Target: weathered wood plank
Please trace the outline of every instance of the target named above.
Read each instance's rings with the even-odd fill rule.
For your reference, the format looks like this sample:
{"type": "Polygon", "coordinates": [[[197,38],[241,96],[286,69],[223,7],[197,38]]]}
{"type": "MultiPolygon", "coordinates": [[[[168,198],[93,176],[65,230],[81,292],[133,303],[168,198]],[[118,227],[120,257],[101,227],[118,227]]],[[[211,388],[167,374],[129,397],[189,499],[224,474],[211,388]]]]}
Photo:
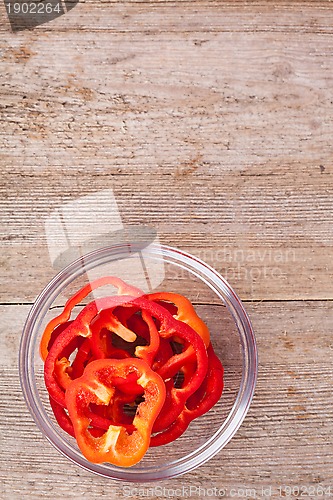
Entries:
{"type": "MultiPolygon", "coordinates": [[[[55,272],[49,264],[43,224],[50,212],[65,202],[105,188],[113,189],[124,224],[149,225],[156,229],[162,242],[187,250],[206,260],[229,279],[244,299],[332,299],[332,217],[333,213],[331,143],[333,133],[332,110],[333,105],[332,38],[319,31],[332,25],[331,3],[305,3],[301,14],[295,15],[294,4],[246,4],[239,20],[239,4],[199,3],[196,10],[188,3],[183,5],[206,31],[204,40],[193,33],[146,32],[127,33],[116,27],[119,33],[66,32],[66,38],[59,31],[4,34],[1,69],[4,84],[1,90],[0,152],[2,156],[2,169],[0,211],[2,220],[1,263],[5,289],[2,294],[2,302],[30,302],[55,272]],[[215,20],[220,26],[215,34],[206,27],[215,20]],[[261,27],[255,30],[251,23],[254,17],[261,27]],[[297,22],[304,23],[304,31],[295,28],[297,22]]],[[[104,18],[87,1],[71,12],[95,12],[97,27],[104,18]]],[[[141,16],[150,5],[126,4],[134,16],[141,16]]],[[[166,20],[165,11],[171,4],[154,6],[166,20]]],[[[169,19],[180,19],[176,12],[172,3],[169,19]]],[[[112,4],[111,8],[124,9],[124,5],[112,4]]],[[[66,16],[54,22],[65,22],[66,16]]]]}
{"type": "MultiPolygon", "coordinates": [[[[67,34],[70,30],[89,32],[100,31],[117,32],[169,32],[195,32],[199,33],[216,32],[236,32],[240,31],[251,32],[269,31],[273,32],[298,33],[332,33],[332,26],[329,19],[332,14],[332,4],[328,1],[308,1],[246,2],[242,1],[224,2],[214,0],[196,1],[180,0],[176,1],[172,0],[150,1],[114,1],[92,2],[80,1],[72,11],[50,22],[35,28],[34,33],[39,35],[43,33],[66,31],[67,34]]],[[[1,24],[0,33],[7,33],[10,29],[4,7],[1,6],[0,14],[1,24]]]]}
{"type": "MultiPolygon", "coordinates": [[[[255,303],[247,304],[257,335],[260,363],[259,379],[254,402],[246,419],[236,436],[223,451],[201,468],[181,478],[152,485],[142,484],[141,488],[162,487],[173,489],[185,487],[223,488],[230,492],[231,488],[255,488],[259,499],[262,487],[272,487],[274,496],[278,497],[278,487],[283,485],[326,486],[331,484],[333,467],[332,414],[332,342],[333,310],[330,302],[309,302],[288,303],[255,303]]],[[[32,421],[23,401],[19,385],[17,365],[17,351],[21,328],[29,308],[25,306],[2,306],[0,310],[2,319],[1,328],[2,348],[0,352],[1,386],[1,412],[0,433],[2,456],[0,467],[2,498],[9,500],[23,498],[73,498],[126,497],[130,488],[139,488],[138,484],[120,484],[93,476],[77,468],[56,452],[42,437],[32,421]]],[[[132,490],[131,498],[140,498],[139,490],[132,490]]],[[[193,493],[193,497],[202,495],[193,493]]]]}
{"type": "MultiPolygon", "coordinates": [[[[239,172],[226,172],[202,179],[200,173],[183,176],[151,174],[144,168],[139,175],[133,172],[115,177],[106,167],[95,173],[73,168],[71,174],[62,175],[60,169],[47,167],[30,174],[6,173],[0,212],[3,219],[1,270],[4,287],[1,293],[2,302],[31,302],[55,273],[49,258],[44,223],[52,211],[72,199],[108,188],[113,191],[124,226],[148,226],[156,230],[161,242],[187,250],[210,264],[226,277],[244,299],[268,299],[331,298],[333,290],[331,253],[333,236],[332,231],[333,197],[330,171],[321,174],[309,168],[301,168],[296,175],[292,169],[276,168],[270,177],[259,175],[259,169],[244,169],[239,172]],[[57,182],[61,175],[62,183],[57,182]]],[[[82,234],[91,235],[92,225],[82,220],[79,212],[73,212],[73,221],[82,234]]]]}

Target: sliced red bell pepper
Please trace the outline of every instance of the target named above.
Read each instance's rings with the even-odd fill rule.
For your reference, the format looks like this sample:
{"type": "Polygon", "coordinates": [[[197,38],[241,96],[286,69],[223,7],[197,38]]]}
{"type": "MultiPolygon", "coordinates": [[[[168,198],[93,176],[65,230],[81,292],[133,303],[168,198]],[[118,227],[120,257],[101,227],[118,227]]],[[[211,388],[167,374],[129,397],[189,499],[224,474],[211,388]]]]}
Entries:
{"type": "Polygon", "coordinates": [[[55,328],[52,333],[49,341],[48,348],[50,348],[53,344],[55,340],[72,322],[72,320],[68,321],[66,321],[55,328]]]}
{"type": "Polygon", "coordinates": [[[91,338],[85,338],[79,348],[71,366],[71,378],[74,379],[80,377],[83,373],[85,367],[89,361],[93,360],[93,357],[91,345],[91,338]]]}
{"type": "Polygon", "coordinates": [[[49,399],[51,407],[53,411],[55,417],[60,427],[71,436],[75,437],[74,429],[71,420],[66,412],[65,408],[61,405],[60,405],[50,397],[49,399]]]}
{"type": "Polygon", "coordinates": [[[160,324],[160,336],[164,339],[171,339],[175,336],[183,343],[184,351],[178,354],[175,354],[162,365],[158,368],[157,373],[167,382],[166,402],[163,410],[158,417],[154,425],[154,431],[163,429],[171,424],[178,416],[181,412],[188,397],[198,389],[206,375],[208,366],[207,359],[207,353],[202,338],[188,325],[175,319],[171,314],[158,304],[151,302],[151,307],[148,307],[146,298],[142,297],[134,300],[134,305],[140,305],[141,310],[148,310],[151,315],[159,320],[160,324]],[[185,381],[180,388],[173,385],[168,380],[174,377],[183,366],[191,362],[196,367],[185,381]]]}
{"type": "Polygon", "coordinates": [[[70,382],[74,378],[73,374],[73,370],[69,359],[75,350],[79,350],[81,346],[84,341],[83,337],[76,336],[64,347],[61,353],[62,357],[55,360],[54,367],[54,374],[59,386],[65,390],[70,382]]]}
{"type": "MultiPolygon", "coordinates": [[[[93,352],[96,358],[125,357],[129,355],[123,350],[116,351],[112,345],[111,336],[111,332],[114,332],[123,339],[130,342],[136,339],[139,333],[149,340],[149,344],[143,346],[139,345],[135,347],[134,354],[135,356],[145,360],[150,365],[151,365],[160,343],[160,338],[155,324],[152,318],[147,312],[143,311],[140,317],[135,314],[137,313],[132,314],[133,318],[131,323],[123,311],[121,315],[118,307],[118,315],[114,315],[114,308],[102,310],[91,325],[92,335],[92,341],[91,343],[93,352]],[[131,327],[127,328],[127,323],[131,324],[131,327]],[[121,352],[124,355],[120,356],[121,352]]],[[[122,308],[124,312],[127,308],[131,312],[136,312],[136,308],[129,306],[122,308]]]]}
{"type": "Polygon", "coordinates": [[[171,338],[176,335],[184,344],[184,350],[181,354],[176,354],[171,358],[159,369],[159,373],[165,380],[174,376],[186,359],[196,360],[197,364],[197,369],[186,387],[181,391],[177,391],[177,397],[184,403],[189,396],[197,390],[204,378],[207,371],[207,353],[202,338],[188,325],[179,321],[172,317],[170,313],[161,306],[142,297],[137,298],[128,296],[113,296],[96,300],[85,306],[73,323],[67,327],[65,331],[60,334],[52,346],[45,362],[44,371],[46,385],[51,396],[60,404],[64,406],[64,393],[57,382],[54,375],[54,366],[57,359],[61,359],[62,350],[77,336],[91,337],[91,329],[90,324],[100,311],[121,305],[124,307],[138,306],[141,310],[149,313],[152,318],[157,318],[160,322],[160,336],[163,338],[171,338]]]}
{"type": "Polygon", "coordinates": [[[89,460],[99,462],[108,461],[117,465],[130,466],[140,460],[133,450],[146,450],[148,445],[155,446],[168,443],[181,435],[193,419],[205,413],[217,402],[223,390],[223,368],[209,343],[209,333],[207,327],[197,315],[190,301],[179,294],[163,293],[144,295],[142,291],[127,285],[117,278],[106,277],[87,285],[67,301],[63,312],[48,324],[41,343],[41,353],[46,354],[44,374],[52,408],[59,425],[67,432],[76,437],[82,452],[89,460]],[[105,284],[112,284],[118,287],[118,295],[95,300],[83,308],[75,320],[70,320],[71,311],[92,289],[105,284]],[[146,402],[150,402],[154,409],[152,393],[148,398],[146,387],[147,376],[142,368],[150,370],[162,385],[155,390],[155,400],[159,392],[163,391],[163,400],[145,428],[140,419],[148,411],[146,402]],[[138,369],[138,362],[143,370],[138,369]]]}
{"type": "Polygon", "coordinates": [[[154,436],[152,436],[150,446],[160,446],[171,442],[181,436],[185,431],[192,420],[201,416],[209,411],[217,402],[220,398],[223,390],[223,367],[210,344],[208,348],[209,365],[207,374],[202,385],[186,402],[184,408],[175,421],[170,426],[154,436]]]}
{"type": "Polygon", "coordinates": [[[94,290],[105,285],[112,285],[118,289],[118,295],[127,295],[137,297],[143,295],[143,292],[139,289],[133,286],[127,284],[117,277],[107,276],[95,280],[85,286],[77,292],[67,301],[61,314],[51,320],[47,325],[42,336],[40,344],[40,353],[44,362],[46,358],[50,347],[50,341],[54,330],[68,321],[71,315],[73,308],[77,305],[94,290]]]}
{"type": "Polygon", "coordinates": [[[171,339],[177,336],[183,344],[184,350],[179,354],[174,354],[164,365],[159,368],[158,372],[164,380],[173,377],[177,372],[180,365],[184,364],[186,360],[196,361],[197,365],[197,369],[193,375],[186,391],[186,399],[198,388],[206,375],[208,364],[207,352],[203,341],[199,334],[188,325],[175,319],[168,311],[158,304],[143,297],[133,299],[133,304],[138,306],[143,310],[148,312],[153,318],[157,318],[160,323],[160,329],[159,333],[161,338],[171,339]]]}
{"type": "Polygon", "coordinates": [[[190,300],[179,294],[167,292],[160,292],[146,295],[147,298],[163,306],[170,311],[173,316],[178,320],[191,326],[202,338],[207,348],[210,341],[210,334],[206,325],[197,314],[190,300]]]}
{"type": "Polygon", "coordinates": [[[169,339],[161,338],[160,339],[160,345],[154,359],[153,368],[157,372],[161,367],[165,365],[170,358],[174,355],[169,339]]]}
{"type": "MultiPolygon", "coordinates": [[[[76,342],[78,337],[90,338],[92,334],[90,325],[92,320],[96,317],[100,310],[98,307],[98,301],[93,301],[82,309],[75,320],[58,336],[51,347],[44,364],[44,378],[47,389],[51,397],[62,406],[65,407],[65,396],[64,389],[67,388],[69,381],[64,385],[57,378],[57,368],[56,370],[57,361],[68,357],[63,355],[71,344],[76,342]]],[[[127,296],[113,296],[108,298],[108,307],[115,307],[131,301],[135,297],[127,296]]],[[[67,373],[69,377],[71,376],[67,373]]]]}
{"type": "MultiPolygon", "coordinates": [[[[176,375],[172,378],[165,381],[166,389],[166,399],[162,410],[156,420],[153,429],[154,433],[162,431],[169,427],[178,417],[184,409],[184,400],[186,400],[186,393],[188,389],[188,385],[190,385],[191,379],[196,370],[196,365],[195,361],[188,360],[186,364],[180,367],[176,375]]],[[[194,394],[201,389],[204,382],[201,385],[194,394]]]]}
{"type": "MultiPolygon", "coordinates": [[[[125,420],[123,413],[120,409],[124,403],[124,396],[115,398],[114,404],[113,406],[117,409],[112,413],[111,417],[106,412],[100,411],[106,408],[99,406],[92,409],[90,407],[86,414],[90,420],[89,432],[95,437],[103,435],[110,425],[114,425],[115,422],[122,422],[116,425],[122,425],[126,428],[128,432],[132,432],[134,428],[132,424],[132,419],[128,418],[125,420]],[[98,412],[97,408],[101,409],[98,412]]],[[[49,401],[55,417],[60,427],[71,436],[75,437],[74,427],[66,409],[60,405],[50,397],[49,401]]]]}
{"type": "Polygon", "coordinates": [[[165,386],[163,380],[141,359],[132,358],[121,360],[114,360],[104,359],[92,361],[85,369],[83,376],[73,381],[66,391],[66,403],[70,418],[73,424],[76,439],[83,454],[88,460],[95,463],[108,462],[118,466],[129,467],[141,460],[149,446],[152,427],[165,399],[165,386]],[[117,390],[117,377],[126,379],[132,372],[138,375],[137,383],[144,388],[144,400],[139,404],[132,423],[134,430],[130,433],[124,426],[114,424],[109,426],[108,430],[100,437],[94,437],[89,430],[91,422],[89,414],[89,407],[92,403],[98,405],[112,405],[112,401],[117,390]]]}

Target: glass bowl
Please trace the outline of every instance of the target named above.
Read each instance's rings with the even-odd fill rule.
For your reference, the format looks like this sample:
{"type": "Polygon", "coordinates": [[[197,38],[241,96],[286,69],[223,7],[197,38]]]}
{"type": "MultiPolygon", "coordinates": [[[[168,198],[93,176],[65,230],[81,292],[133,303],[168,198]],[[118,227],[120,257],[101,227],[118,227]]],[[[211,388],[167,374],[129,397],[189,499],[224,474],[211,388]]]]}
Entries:
{"type": "MultiPolygon", "coordinates": [[[[38,427],[55,448],[72,461],[85,469],[108,478],[126,481],[144,482],[171,478],[193,470],[211,458],[229,442],[243,421],[252,400],[257,376],[257,354],[255,338],[250,321],[240,300],[227,282],[214,269],[195,257],[176,249],[156,244],[149,244],[146,248],[140,243],[128,243],[101,248],[77,259],[57,274],[38,297],[29,314],[23,332],[20,348],[20,374],[22,389],[29,409],[38,427]],[[224,391],[218,403],[205,415],[193,421],[182,436],[170,444],[149,449],[144,458],[135,466],[124,468],[105,463],[101,464],[89,463],[81,453],[74,439],[63,431],[56,422],[50,407],[43,377],[43,363],[39,354],[39,342],[45,326],[51,319],[59,314],[66,300],[85,284],[94,279],[105,275],[115,275],[147,292],[158,291],[178,292],[188,297],[194,305],[197,312],[210,329],[212,345],[224,366],[224,391]]],[[[115,289],[103,288],[97,290],[85,299],[84,303],[74,309],[75,316],[83,306],[97,296],[116,294],[115,289]]]]}

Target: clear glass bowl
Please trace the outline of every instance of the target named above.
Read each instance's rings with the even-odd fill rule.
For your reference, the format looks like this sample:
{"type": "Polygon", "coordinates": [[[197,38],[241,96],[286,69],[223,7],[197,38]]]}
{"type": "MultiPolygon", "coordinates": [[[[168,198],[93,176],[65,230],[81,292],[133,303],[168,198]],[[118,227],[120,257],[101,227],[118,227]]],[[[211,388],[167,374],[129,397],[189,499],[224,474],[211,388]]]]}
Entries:
{"type": "MultiPolygon", "coordinates": [[[[227,282],[212,268],[197,258],[179,250],[160,245],[152,244],[145,248],[142,244],[131,243],[111,246],[94,251],[74,261],[54,277],[38,297],[27,319],[20,344],[20,373],[22,389],[29,409],[37,425],[49,441],[63,454],[75,463],[90,471],[109,478],[125,481],[145,482],[170,478],[186,473],[201,465],[212,457],[228,443],[242,423],[252,400],[257,376],[257,354],[255,338],[250,321],[240,300],[227,282]],[[59,314],[64,303],[74,292],[93,279],[108,275],[114,275],[146,291],[173,291],[187,296],[193,303],[198,313],[210,329],[212,344],[225,369],[223,394],[219,402],[205,415],[193,421],[187,430],[179,439],[167,445],[149,449],[143,460],[131,468],[122,468],[105,463],[95,464],[88,462],[81,453],[74,439],[62,431],[55,420],[49,404],[43,377],[43,363],[39,354],[39,342],[45,326],[52,318],[59,314]]],[[[103,296],[110,295],[110,289],[102,288],[92,295],[103,296]]],[[[84,303],[74,309],[75,317],[82,306],[92,300],[93,296],[88,296],[84,303]]]]}

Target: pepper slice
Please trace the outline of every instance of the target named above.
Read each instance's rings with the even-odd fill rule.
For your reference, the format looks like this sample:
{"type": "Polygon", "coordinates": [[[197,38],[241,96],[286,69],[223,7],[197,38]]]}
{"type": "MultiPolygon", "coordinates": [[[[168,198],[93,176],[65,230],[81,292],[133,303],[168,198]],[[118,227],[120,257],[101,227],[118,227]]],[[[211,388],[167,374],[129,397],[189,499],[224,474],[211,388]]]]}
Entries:
{"type": "MultiPolygon", "coordinates": [[[[127,430],[132,431],[134,430],[131,419],[129,418],[125,419],[122,411],[121,412],[123,404],[128,402],[132,398],[121,396],[115,398],[113,411],[111,416],[107,414],[105,407],[97,406],[91,410],[88,411],[87,416],[91,419],[91,424],[89,427],[89,432],[94,436],[102,436],[108,428],[116,422],[120,422],[127,430]],[[98,407],[100,411],[97,410],[98,407]]],[[[70,418],[65,408],[60,405],[50,397],[49,399],[51,408],[58,423],[61,428],[70,435],[75,438],[74,428],[70,418]]]]}
{"type": "Polygon", "coordinates": [[[175,421],[166,429],[156,435],[152,436],[150,446],[154,447],[166,444],[172,442],[183,434],[192,420],[201,416],[210,410],[217,402],[220,398],[223,390],[223,367],[219,359],[216,355],[211,344],[207,348],[208,353],[209,365],[207,374],[203,383],[199,388],[186,402],[184,408],[175,421]]]}
{"type": "Polygon", "coordinates": [[[93,360],[92,350],[91,345],[91,339],[86,337],[78,349],[77,353],[71,367],[71,375],[72,379],[78,378],[78,377],[82,376],[84,369],[88,362],[93,360]]]}
{"type": "Polygon", "coordinates": [[[121,305],[127,307],[138,306],[142,311],[146,311],[153,318],[157,318],[160,323],[159,335],[163,338],[179,337],[184,344],[184,351],[173,356],[157,371],[165,381],[175,375],[186,359],[196,360],[197,368],[186,387],[176,392],[174,398],[184,404],[187,398],[197,390],[206,375],[208,364],[207,352],[202,338],[188,325],[177,320],[166,310],[161,306],[142,297],[120,296],[113,296],[95,300],[84,307],[77,317],[57,338],[51,348],[44,365],[44,372],[45,382],[50,395],[54,399],[61,405],[65,406],[64,390],[59,384],[53,371],[57,360],[61,359],[63,350],[78,336],[91,337],[91,323],[100,311],[121,305]]]}
{"type": "Polygon", "coordinates": [[[112,285],[118,289],[118,295],[128,295],[138,297],[144,294],[144,292],[137,288],[124,282],[119,278],[112,276],[107,276],[95,280],[86,285],[77,292],[67,301],[61,314],[51,320],[47,325],[42,336],[40,344],[40,354],[43,361],[45,361],[50,347],[50,341],[54,330],[69,320],[73,308],[77,305],[94,290],[105,285],[112,285]]]}
{"type": "MultiPolygon", "coordinates": [[[[117,335],[125,340],[131,341],[132,338],[136,339],[139,332],[149,339],[149,344],[144,346],[140,345],[136,347],[134,352],[135,356],[144,359],[150,365],[151,365],[159,347],[160,339],[156,326],[152,318],[146,311],[142,311],[142,316],[137,316],[133,314],[132,307],[121,308],[130,310],[131,316],[128,320],[124,321],[124,311],[121,315],[118,310],[121,320],[113,313],[115,308],[107,309],[100,312],[97,318],[91,323],[92,337],[92,348],[94,355],[98,358],[106,358],[117,357],[121,350],[115,350],[110,339],[110,332],[114,331],[117,335]],[[132,327],[128,328],[127,325],[130,321],[132,317],[132,327]],[[138,321],[135,321],[133,326],[133,319],[138,321]]],[[[123,356],[121,357],[126,357],[126,350],[123,356]]]]}
{"type": "Polygon", "coordinates": [[[147,311],[153,318],[157,318],[160,322],[160,326],[159,333],[161,338],[172,339],[175,337],[179,338],[182,343],[184,348],[182,352],[174,355],[159,368],[158,372],[165,380],[174,376],[177,372],[180,366],[187,360],[197,361],[197,369],[191,380],[191,386],[188,390],[187,397],[199,387],[206,374],[208,366],[208,360],[206,348],[202,338],[194,329],[185,323],[177,320],[164,308],[160,305],[143,297],[133,299],[133,304],[138,306],[143,310],[147,311]]]}
{"type": "MultiPolygon", "coordinates": [[[[166,402],[154,425],[154,432],[163,430],[170,425],[176,419],[182,411],[185,403],[189,396],[193,394],[200,386],[207,372],[207,354],[203,340],[198,333],[188,325],[176,319],[162,306],[154,302],[154,307],[150,307],[150,314],[158,319],[160,323],[160,335],[162,339],[167,339],[171,340],[176,336],[179,341],[183,343],[183,351],[170,357],[165,363],[158,367],[154,366],[157,372],[164,379],[166,386],[166,402]],[[176,387],[172,380],[182,368],[189,362],[193,368],[185,378],[181,387],[176,387]]],[[[140,298],[135,300],[135,304],[141,304],[142,310],[145,298],[140,298]]]]}
{"type": "MultiPolygon", "coordinates": [[[[154,424],[153,431],[154,433],[162,431],[169,427],[178,417],[184,409],[184,399],[186,402],[186,396],[191,379],[196,370],[196,363],[192,361],[188,361],[184,366],[182,366],[174,377],[165,381],[166,389],[166,397],[164,405],[154,424]]],[[[201,385],[193,395],[200,390],[205,381],[201,385]]]]}
{"type": "Polygon", "coordinates": [[[160,292],[146,295],[147,298],[163,306],[170,311],[173,316],[178,320],[189,325],[191,327],[201,336],[207,348],[210,342],[210,334],[207,326],[206,325],[197,314],[190,300],[179,294],[168,292],[160,292]],[[176,308],[172,307],[173,304],[176,308]]]}
{"type": "MultiPolygon", "coordinates": [[[[65,406],[65,391],[72,379],[67,369],[69,365],[68,356],[69,346],[75,346],[77,339],[81,337],[88,338],[92,337],[91,326],[91,322],[98,314],[100,310],[97,305],[97,301],[93,301],[82,309],[75,320],[63,331],[56,338],[47,356],[44,366],[44,377],[46,386],[50,396],[63,407],[65,406]],[[62,373],[63,378],[59,379],[59,372],[62,373]],[[59,360],[61,365],[59,368],[59,360]]],[[[108,298],[108,307],[115,307],[131,301],[135,297],[127,296],[113,296],[108,298]]]]}
{"type": "Polygon", "coordinates": [[[51,407],[53,411],[55,417],[60,427],[66,432],[73,437],[75,437],[74,429],[71,421],[63,406],[60,405],[50,397],[49,399],[51,407]]]}
{"type": "Polygon", "coordinates": [[[85,369],[83,376],[73,381],[69,386],[66,392],[66,403],[70,418],[73,424],[76,439],[83,455],[92,462],[97,463],[108,462],[118,466],[129,467],[140,461],[149,447],[151,432],[154,422],[164,402],[165,396],[165,386],[163,380],[143,360],[132,358],[131,359],[115,360],[104,359],[92,361],[85,369]],[[122,425],[112,424],[102,436],[94,437],[89,430],[91,422],[89,415],[89,408],[90,404],[105,405],[111,405],[117,391],[117,377],[125,379],[132,373],[138,374],[137,384],[143,387],[144,393],[144,400],[139,404],[132,424],[134,429],[132,433],[122,425]]]}
{"type": "Polygon", "coordinates": [[[106,461],[118,465],[128,467],[140,461],[148,447],[166,444],[178,438],[187,428],[191,421],[207,412],[220,398],[223,388],[223,368],[211,345],[208,328],[199,317],[190,301],[182,295],[164,292],[144,295],[142,291],[125,283],[116,277],[108,276],[95,281],[84,287],[68,300],[61,314],[47,325],[40,346],[41,354],[46,356],[44,368],[45,383],[50,397],[50,403],[57,421],[62,428],[77,439],[80,449],[89,461],[98,463],[106,461]],[[73,308],[95,288],[109,284],[118,287],[118,295],[97,299],[84,306],[74,320],[71,316],[73,308]]]}

